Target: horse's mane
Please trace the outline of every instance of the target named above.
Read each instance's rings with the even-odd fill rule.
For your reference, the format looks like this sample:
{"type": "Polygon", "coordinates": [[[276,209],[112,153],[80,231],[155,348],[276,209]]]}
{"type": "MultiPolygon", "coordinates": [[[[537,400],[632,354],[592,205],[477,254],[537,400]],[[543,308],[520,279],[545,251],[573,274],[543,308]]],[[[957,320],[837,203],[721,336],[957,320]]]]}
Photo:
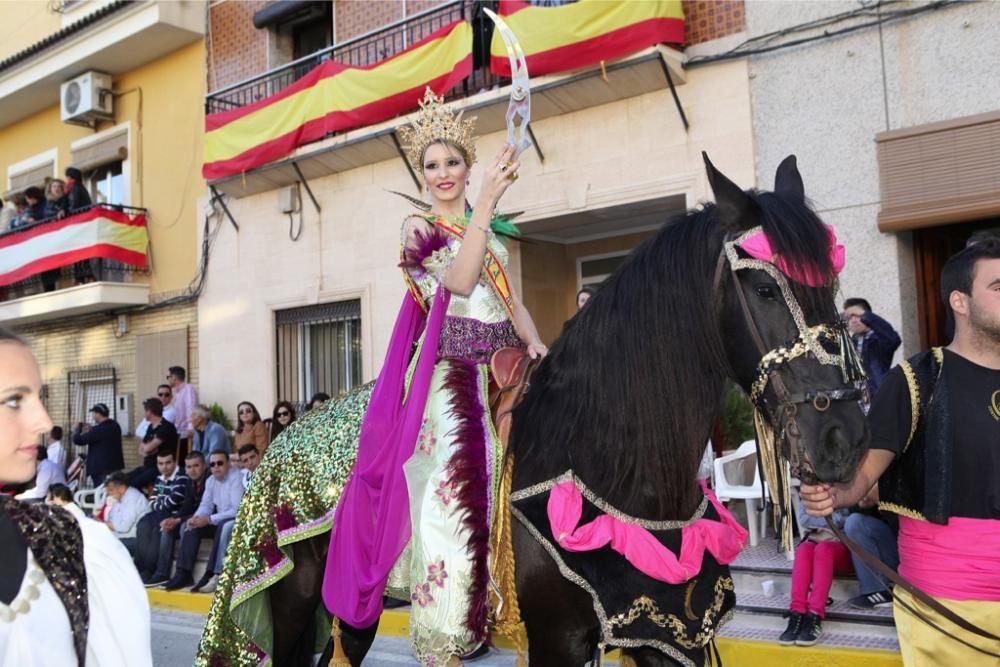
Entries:
{"type": "MultiPolygon", "coordinates": [[[[696,505],[695,476],[714,417],[719,413],[728,364],[719,323],[719,305],[712,284],[724,233],[715,205],[707,204],[703,209],[685,212],[668,221],[655,236],[638,246],[581,311],[571,319],[532,378],[531,387],[514,416],[510,448],[521,470],[530,465],[532,482],[542,481],[571,467],[588,486],[621,511],[646,518],[682,518],[696,505]]],[[[791,262],[811,261],[823,276],[832,274],[826,232],[816,215],[801,200],[782,194],[749,192],[773,247],[791,262]]]]}

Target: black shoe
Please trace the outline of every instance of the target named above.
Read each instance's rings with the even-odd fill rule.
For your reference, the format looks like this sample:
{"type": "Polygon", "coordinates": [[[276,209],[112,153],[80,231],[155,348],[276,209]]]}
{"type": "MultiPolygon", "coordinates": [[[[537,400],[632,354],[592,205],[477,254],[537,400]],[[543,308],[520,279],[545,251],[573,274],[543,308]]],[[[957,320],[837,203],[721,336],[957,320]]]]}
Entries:
{"type": "Polygon", "coordinates": [[[198,583],[191,587],[190,592],[199,592],[203,587],[207,585],[212,577],[213,573],[211,571],[207,571],[201,578],[198,583]]]}
{"type": "Polygon", "coordinates": [[[805,615],[791,611],[788,624],[785,630],[780,636],[778,640],[779,645],[786,646],[795,645],[797,637],[802,627],[805,615]]]}
{"type": "Polygon", "coordinates": [[[887,590],[883,590],[867,594],[860,595],[850,599],[847,603],[853,608],[863,610],[871,610],[892,605],[892,594],[887,590]]]}
{"type": "Polygon", "coordinates": [[[464,663],[467,662],[471,662],[488,656],[490,651],[488,646],[483,643],[480,647],[469,653],[460,657],[460,661],[464,663]]]}
{"type": "Polygon", "coordinates": [[[159,574],[154,574],[143,580],[145,588],[153,588],[162,586],[168,583],[169,579],[167,576],[159,574]]]}
{"type": "Polygon", "coordinates": [[[177,590],[192,585],[193,581],[193,577],[189,572],[179,571],[163,586],[165,590],[170,591],[177,590]]]}
{"type": "Polygon", "coordinates": [[[812,646],[816,644],[823,632],[821,619],[816,614],[808,613],[805,616],[800,630],[795,640],[795,645],[800,646],[812,646]]]}

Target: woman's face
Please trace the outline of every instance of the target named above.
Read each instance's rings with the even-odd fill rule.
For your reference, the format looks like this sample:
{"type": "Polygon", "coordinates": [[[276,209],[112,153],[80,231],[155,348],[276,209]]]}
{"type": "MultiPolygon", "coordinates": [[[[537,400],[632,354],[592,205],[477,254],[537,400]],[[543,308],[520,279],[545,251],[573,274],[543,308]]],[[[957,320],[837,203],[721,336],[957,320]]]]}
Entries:
{"type": "Polygon", "coordinates": [[[41,382],[38,366],[30,350],[22,344],[11,341],[0,342],[0,481],[11,483],[22,483],[31,479],[35,474],[40,436],[52,430],[53,424],[40,398],[41,382]]]}
{"type": "Polygon", "coordinates": [[[430,145],[425,151],[423,161],[423,177],[431,195],[435,200],[442,201],[464,200],[466,183],[469,173],[469,169],[460,153],[454,148],[446,144],[438,142],[430,145]]]}
{"type": "Polygon", "coordinates": [[[586,291],[580,291],[577,297],[577,302],[578,310],[582,309],[590,298],[591,294],[586,291]]]}
{"type": "Polygon", "coordinates": [[[291,414],[289,408],[283,406],[278,408],[276,413],[278,422],[284,426],[286,426],[290,423],[291,419],[291,414]]]}
{"type": "Polygon", "coordinates": [[[52,198],[56,199],[61,198],[64,194],[64,184],[60,181],[52,181],[49,187],[49,191],[52,198]]]}
{"type": "Polygon", "coordinates": [[[254,420],[253,408],[249,404],[243,403],[238,406],[238,415],[240,422],[248,424],[254,420]]]}

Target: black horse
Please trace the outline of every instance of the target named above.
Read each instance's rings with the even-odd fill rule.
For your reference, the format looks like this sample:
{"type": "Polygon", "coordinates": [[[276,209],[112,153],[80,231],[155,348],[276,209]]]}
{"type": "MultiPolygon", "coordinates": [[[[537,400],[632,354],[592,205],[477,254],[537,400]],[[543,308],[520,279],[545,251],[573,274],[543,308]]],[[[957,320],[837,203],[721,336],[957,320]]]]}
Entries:
{"type": "MultiPolygon", "coordinates": [[[[533,376],[530,390],[514,415],[509,454],[514,457],[513,492],[551,479],[572,467],[579,479],[609,504],[630,516],[659,520],[688,518],[702,499],[695,475],[712,423],[720,412],[724,383],[729,377],[750,393],[764,349],[773,350],[801,335],[790,309],[797,304],[808,326],[836,324],[835,281],[827,229],[807,204],[794,157],[788,157],[777,170],[775,192],[742,191],[705,160],[716,202],[669,220],[655,236],[641,245],[567,326],[533,376]],[[786,264],[809,267],[825,279],[822,288],[791,282],[791,301],[771,274],[761,270],[733,270],[724,252],[724,242],[759,225],[786,264]]],[[[853,396],[840,368],[821,364],[808,353],[785,366],[765,390],[760,404],[778,431],[796,436],[783,442],[783,455],[796,457],[811,478],[842,483],[852,476],[868,436],[856,401],[831,399],[818,410],[812,398],[820,387],[830,396],[853,396]]],[[[564,577],[546,551],[515,520],[513,536],[518,595],[533,665],[581,666],[593,658],[600,642],[600,627],[589,594],[564,577]]],[[[275,638],[274,665],[296,664],[297,647],[311,644],[311,619],[317,606],[328,536],[323,534],[294,545],[296,569],[271,590],[275,638]]],[[[351,665],[360,665],[378,629],[342,627],[343,646],[351,665]]],[[[640,665],[670,665],[676,662],[651,647],[625,650],[640,665]]]]}

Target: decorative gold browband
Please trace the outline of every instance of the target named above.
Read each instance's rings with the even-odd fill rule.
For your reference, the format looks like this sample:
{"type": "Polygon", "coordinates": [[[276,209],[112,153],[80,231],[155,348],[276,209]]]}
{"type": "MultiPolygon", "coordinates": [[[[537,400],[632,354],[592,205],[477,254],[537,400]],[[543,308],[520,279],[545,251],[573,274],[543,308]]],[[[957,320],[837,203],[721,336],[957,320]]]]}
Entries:
{"type": "Polygon", "coordinates": [[[782,367],[791,361],[811,351],[812,347],[808,341],[813,340],[836,342],[839,334],[830,325],[818,325],[809,328],[807,336],[801,335],[789,346],[784,346],[774,349],[763,356],[758,364],[757,376],[751,388],[750,398],[756,404],[764,392],[769,381],[770,373],[782,367]]]}

